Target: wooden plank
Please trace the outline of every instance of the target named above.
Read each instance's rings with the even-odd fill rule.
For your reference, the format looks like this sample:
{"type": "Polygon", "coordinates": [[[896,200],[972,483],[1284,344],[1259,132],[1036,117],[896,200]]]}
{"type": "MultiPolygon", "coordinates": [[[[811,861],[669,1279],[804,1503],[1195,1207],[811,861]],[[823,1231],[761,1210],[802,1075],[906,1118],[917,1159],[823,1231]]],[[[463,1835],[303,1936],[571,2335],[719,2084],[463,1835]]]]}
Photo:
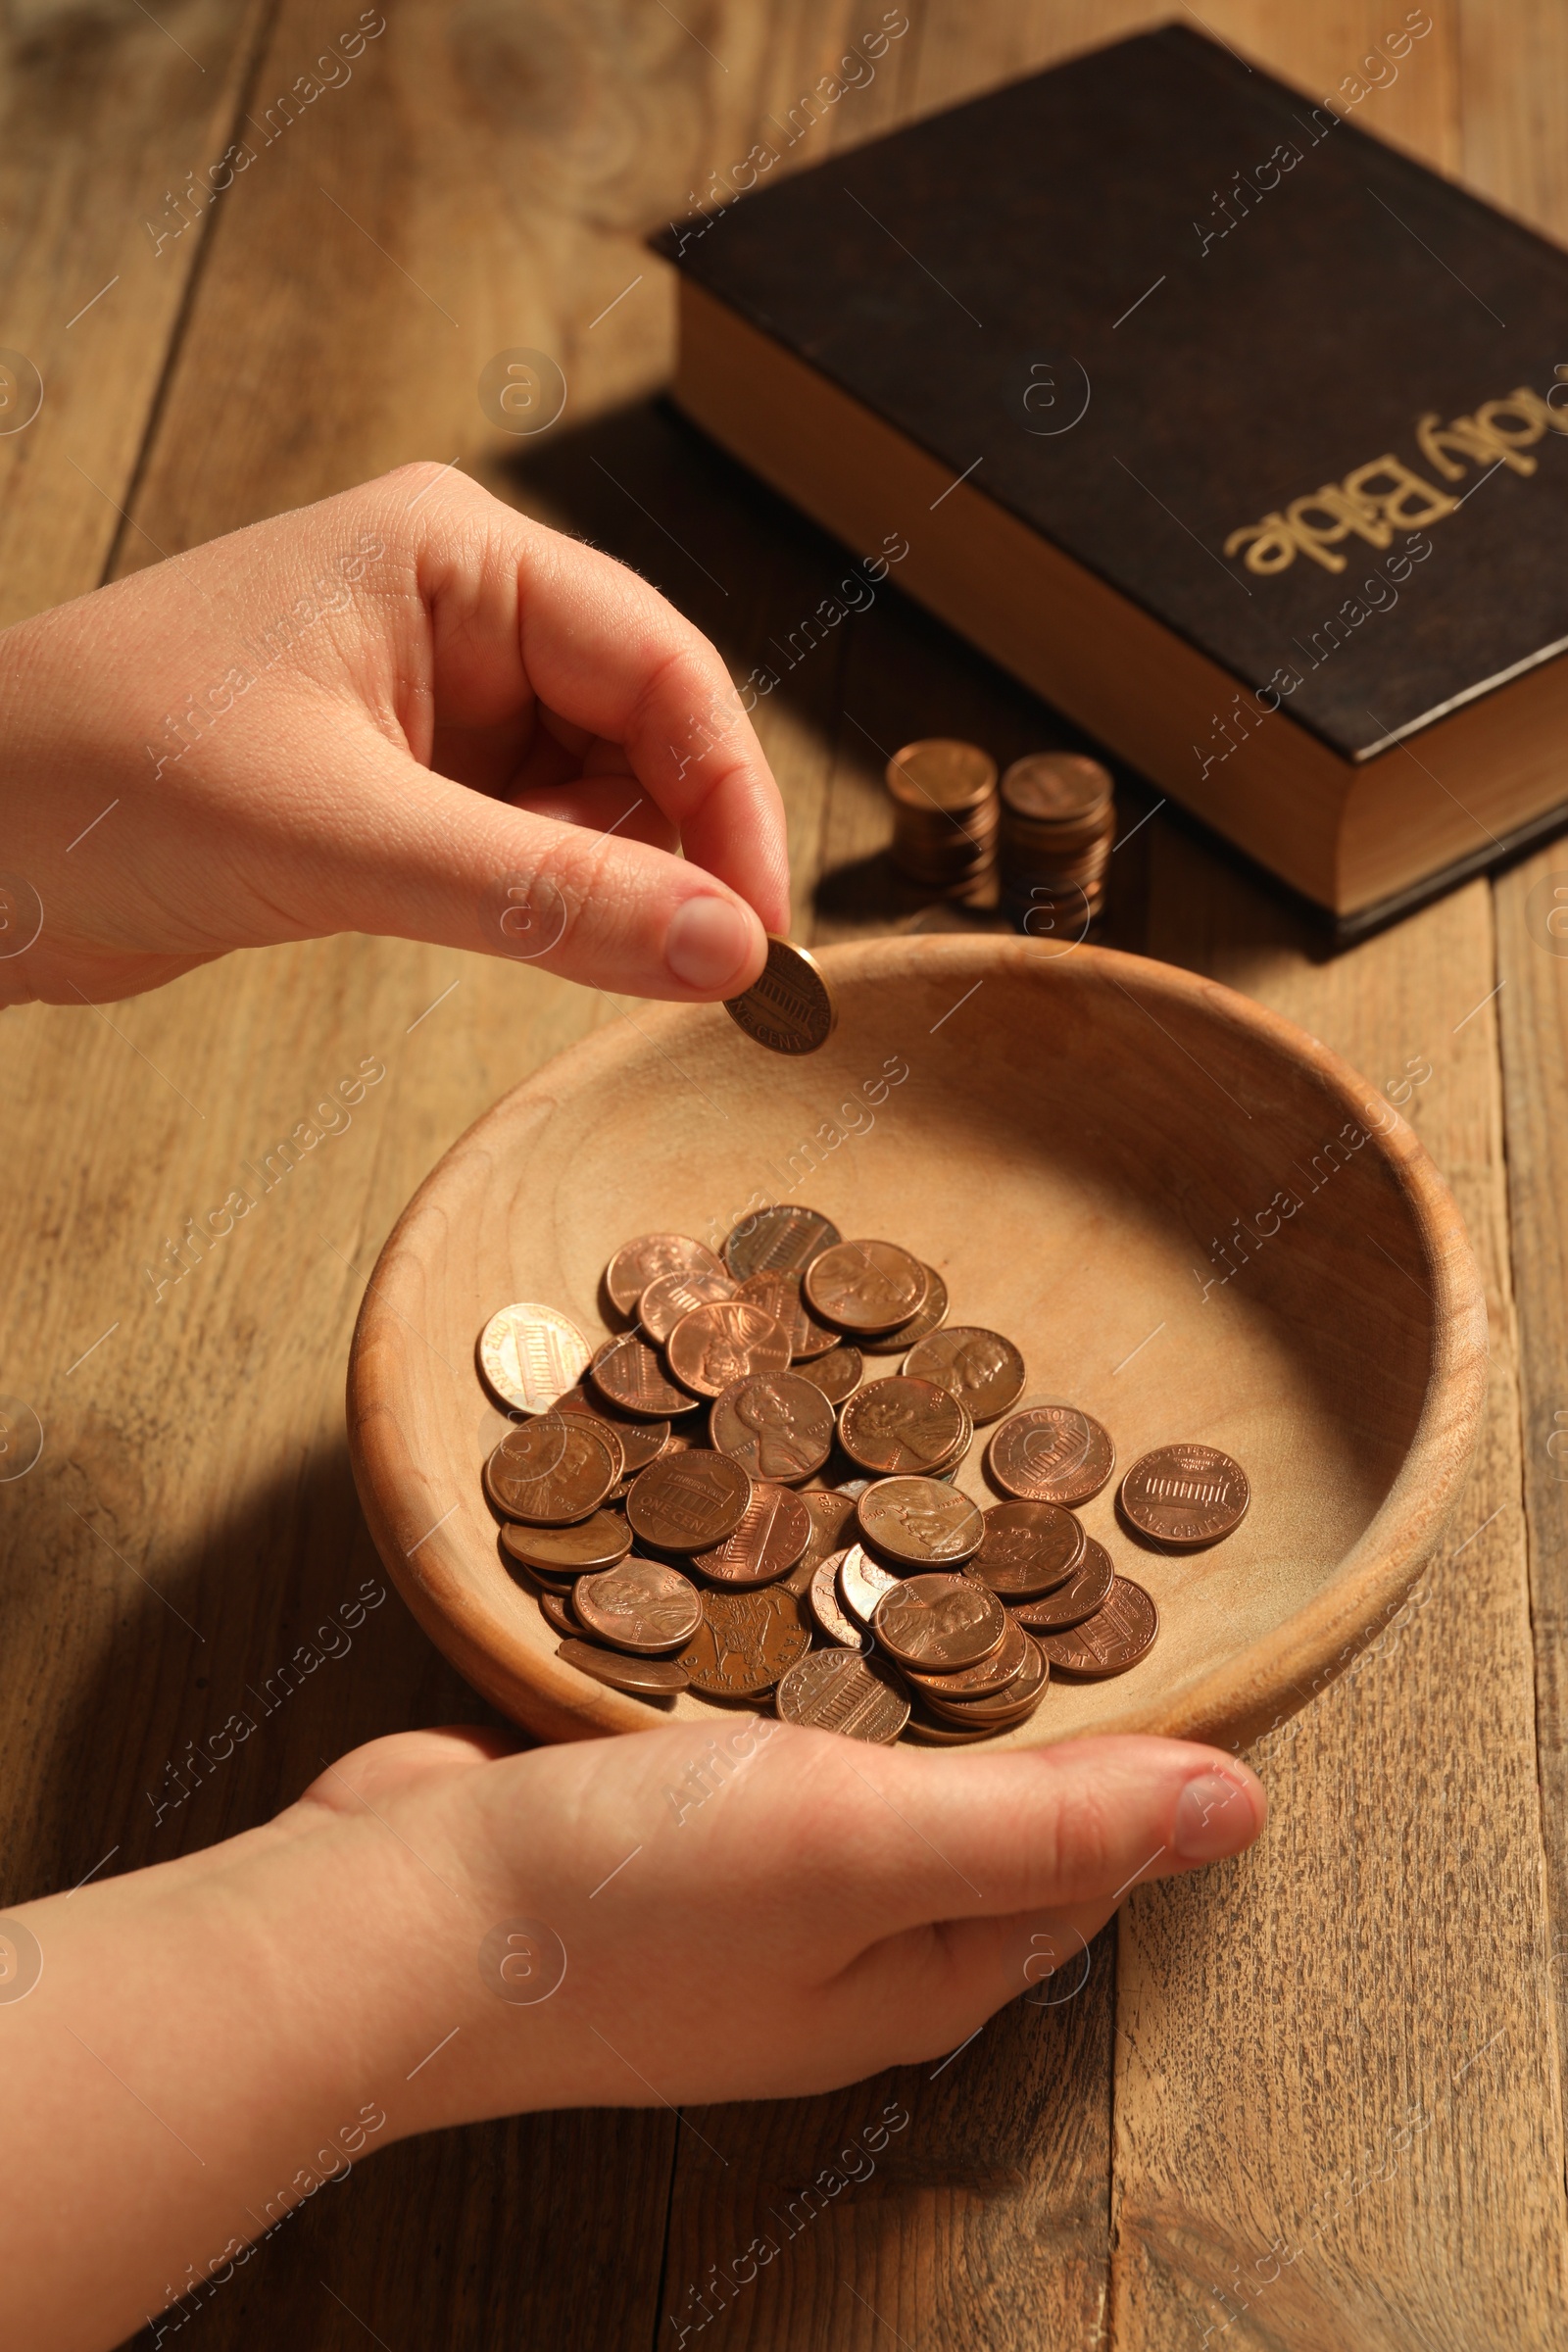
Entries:
{"type": "Polygon", "coordinates": [[[10,18],[0,43],[0,183],[5,301],[0,339],[31,365],[44,389],[34,422],[23,424],[34,380],[8,366],[0,387],[0,626],[97,585],[116,538],[172,334],[210,227],[231,190],[204,199],[193,188],[220,186],[245,81],[271,0],[194,0],[177,14],[177,34],[133,9],[94,18],[90,39],[70,11],[32,10],[10,18]]]}
{"type": "MultiPolygon", "coordinates": [[[[1568,847],[1559,841],[1499,879],[1495,887],[1497,980],[1510,1225],[1520,1338],[1524,1482],[1535,1639],[1538,1761],[1543,1798],[1559,2050],[1568,2049],[1568,1973],[1563,1957],[1568,1925],[1568,1382],[1563,1376],[1565,1274],[1568,1270],[1568,1165],[1563,1048],[1568,1019],[1568,920],[1556,892],[1568,884],[1568,847]]],[[[1551,5],[1499,6],[1466,0],[1456,20],[1465,72],[1464,171],[1479,189],[1560,240],[1568,235],[1568,21],[1551,5]]]]}
{"type": "Polygon", "coordinates": [[[1118,1973],[1114,2338],[1118,2347],[1219,2340],[1261,2345],[1450,2346],[1549,2335],[1565,2284],[1561,2121],[1549,1992],[1519,1482],[1517,1396],[1494,1015],[1490,891],[1480,883],[1335,962],[1314,957],[1268,901],[1188,840],[1172,834],[1156,845],[1150,950],[1241,986],[1321,1036],[1395,1094],[1453,1186],[1486,1274],[1494,1356],[1487,1428],[1446,1554],[1382,1644],[1265,1749],[1274,1819],[1258,1849],[1232,1866],[1137,1894],[1123,1913],[1118,1973]]]}

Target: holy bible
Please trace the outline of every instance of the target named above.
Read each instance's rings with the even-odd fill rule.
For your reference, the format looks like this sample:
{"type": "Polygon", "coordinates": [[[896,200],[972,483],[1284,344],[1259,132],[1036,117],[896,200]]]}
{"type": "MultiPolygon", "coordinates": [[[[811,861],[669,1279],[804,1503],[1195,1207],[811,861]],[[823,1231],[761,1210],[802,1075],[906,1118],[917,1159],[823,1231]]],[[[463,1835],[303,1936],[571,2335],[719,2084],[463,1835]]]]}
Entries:
{"type": "Polygon", "coordinates": [[[898,583],[1352,937],[1568,824],[1568,258],[1534,233],[1362,131],[1392,76],[1427,69],[1419,8],[1328,98],[1302,96],[1181,25],[1123,40],[770,183],[788,139],[753,146],[733,199],[656,239],[681,273],[677,403],[712,437],[857,551],[906,540],[898,583]]]}

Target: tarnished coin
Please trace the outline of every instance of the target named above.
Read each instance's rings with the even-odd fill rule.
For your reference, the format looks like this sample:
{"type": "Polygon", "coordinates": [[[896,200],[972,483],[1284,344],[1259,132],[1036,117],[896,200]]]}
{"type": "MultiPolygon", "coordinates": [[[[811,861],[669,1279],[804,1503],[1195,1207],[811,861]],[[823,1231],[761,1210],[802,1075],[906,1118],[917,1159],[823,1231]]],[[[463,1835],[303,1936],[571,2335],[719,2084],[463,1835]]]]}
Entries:
{"type": "Polygon", "coordinates": [[[842,1343],[827,1354],[801,1363],[798,1367],[802,1376],[819,1388],[832,1404],[839,1404],[846,1400],[860,1384],[864,1371],[864,1360],[858,1348],[842,1343]]]}
{"type": "Polygon", "coordinates": [[[766,962],[758,980],[738,998],[724,1001],[724,1009],[749,1038],[776,1053],[796,1056],[815,1052],[826,1043],[837,1021],[837,1002],[815,958],[804,949],[775,935],[768,935],[766,962]]]}
{"type": "Polygon", "coordinates": [[[1106,1599],[1116,1576],[1108,1551],[1093,1537],[1086,1537],[1083,1559],[1066,1583],[1045,1596],[1009,1605],[1011,1612],[1025,1629],[1039,1638],[1078,1625],[1099,1610],[1106,1599]]]}
{"type": "Polygon", "coordinates": [[[827,1459],[837,1431],[832,1405],[813,1382],[792,1371],[750,1375],[728,1385],[714,1400],[710,1412],[710,1431],[714,1447],[742,1464],[752,1475],[788,1484],[815,1473],[827,1459]]]}
{"type": "Polygon", "coordinates": [[[1143,1456],[1126,1474],[1117,1497],[1120,1515],[1132,1531],[1172,1549],[1196,1549],[1216,1543],[1233,1532],[1245,1515],[1250,1499],[1250,1482],[1241,1466],[1225,1453],[1204,1445],[1187,1444],[1161,1447],[1143,1456]]]}
{"type": "Polygon", "coordinates": [[[799,1598],[777,1584],[757,1592],[707,1593],[703,1605],[703,1622],[680,1658],[695,1688],[709,1696],[739,1699],[772,1689],[791,1666],[810,1649],[810,1629],[799,1598]]]}
{"type": "Polygon", "coordinates": [[[950,1393],[929,1382],[897,1376],[868,1383],[854,1394],[843,1407],[839,1425],[840,1442],[846,1453],[862,1468],[880,1475],[931,1475],[951,1465],[963,1446],[966,1423],[962,1408],[950,1393]]]}
{"type": "Polygon", "coordinates": [[[617,1249],[606,1269],[605,1286],[612,1303],[622,1314],[632,1314],[643,1292],[655,1280],[673,1274],[689,1274],[700,1271],[721,1274],[724,1270],[714,1252],[691,1237],[669,1233],[655,1233],[641,1236],[617,1249]]]}
{"type": "Polygon", "coordinates": [[[1102,1606],[1073,1629],[1035,1637],[1054,1669],[1083,1679],[1104,1679],[1125,1671],[1145,1657],[1156,1639],[1159,1623],[1156,1605],[1142,1585],[1117,1575],[1102,1606]]]}
{"type": "Polygon", "coordinates": [[[762,1208],[734,1227],[723,1244],[723,1259],[731,1274],[740,1282],[760,1271],[804,1271],[814,1256],[842,1240],[838,1228],[821,1213],[806,1206],[777,1204],[762,1208]]]}
{"type": "Polygon", "coordinates": [[[918,1312],[907,1321],[885,1333],[862,1335],[860,1344],[868,1352],[885,1354],[902,1353],[936,1331],[945,1321],[949,1308],[948,1291],[942,1276],[927,1264],[928,1288],[927,1297],[918,1312]]]}
{"type": "Polygon", "coordinates": [[[506,1517],[556,1527],[590,1516],[605,1499],[621,1475],[621,1454],[613,1433],[575,1416],[564,1415],[521,1423],[510,1430],[485,1462],[482,1483],[491,1501],[506,1517]]]}
{"type": "Polygon", "coordinates": [[[785,1487],[759,1480],[739,1525],[722,1544],[692,1555],[692,1570],[729,1589],[766,1586],[785,1576],[803,1557],[811,1535],[811,1519],[801,1497],[785,1487]]]}
{"type": "Polygon", "coordinates": [[[564,1394],[552,1409],[556,1413],[578,1413],[612,1429],[621,1446],[624,1476],[634,1475],[660,1455],[670,1442],[671,1428],[668,1419],[645,1420],[612,1410],[608,1402],[579,1386],[564,1394]]]}
{"type": "Polygon", "coordinates": [[[680,1649],[690,1641],[702,1618],[702,1598],[695,1586],[677,1568],[631,1554],[612,1568],[580,1578],[572,1592],[572,1607],[582,1626],[600,1639],[634,1654],[657,1655],[680,1649]]]}
{"type": "Polygon", "coordinates": [[[995,1484],[1017,1498],[1045,1500],[1071,1506],[1087,1501],[1105,1485],[1115,1464],[1114,1445],[1102,1425],[1075,1407],[1054,1404],[1030,1407],[1009,1417],[993,1435],[986,1452],[986,1467],[995,1484]]]}
{"type": "Polygon", "coordinates": [[[812,1570],[811,1579],[806,1590],[806,1601],[819,1634],[842,1649],[870,1649],[871,1638],[864,1627],[857,1624],[839,1597],[839,1571],[848,1555],[841,1551],[832,1551],[812,1570]]]}
{"type": "Polygon", "coordinates": [[[838,1594],[847,1614],[861,1626],[871,1627],[878,1601],[903,1581],[871,1558],[862,1545],[857,1544],[846,1549],[839,1562],[837,1577],[838,1594]]]}
{"type": "Polygon", "coordinates": [[[639,1695],[652,1696],[673,1695],[688,1687],[690,1679],[684,1667],[673,1660],[639,1657],[608,1650],[576,1636],[559,1643],[556,1655],[605,1685],[639,1695]]]}
{"type": "Polygon", "coordinates": [[[1025,1634],[1027,1651],[1024,1665],[1017,1678],[1001,1692],[985,1696],[948,1696],[937,1691],[928,1677],[921,1689],[921,1704],[941,1721],[950,1724],[984,1724],[993,1732],[1004,1731],[1030,1718],[1043,1697],[1052,1670],[1039,1642],[1025,1634]]]}
{"type": "Polygon", "coordinates": [[[968,1560],[980,1547],[988,1521],[975,1502],[941,1481],[915,1476],[886,1478],[870,1486],[859,1499],[857,1511],[862,1536],[881,1552],[903,1563],[918,1566],[957,1566],[968,1560]]]}
{"type": "Polygon", "coordinates": [[[624,1557],[631,1547],[631,1533],[620,1513],[600,1508],[590,1517],[563,1527],[532,1527],[510,1524],[501,1531],[502,1545],[512,1557],[536,1570],[574,1574],[610,1567],[624,1557]]]}
{"type": "Polygon", "coordinates": [[[785,1371],[790,1363],[789,1337],[775,1319],[760,1308],[736,1298],[700,1306],[681,1318],[674,1326],[665,1347],[666,1360],[676,1380],[699,1396],[713,1398],[731,1384],[753,1374],[785,1371]]]}
{"type": "Polygon", "coordinates": [[[532,1414],[545,1410],[581,1379],[591,1352],[587,1340],[567,1317],[546,1304],[524,1301],[506,1306],[490,1318],[477,1340],[477,1364],[488,1386],[500,1401],[514,1410],[532,1414]]]}
{"type": "Polygon", "coordinates": [[[998,1695],[1016,1683],[1029,1663],[1032,1648],[1031,1638],[1015,1620],[1009,1620],[1002,1645],[990,1658],[949,1674],[935,1674],[911,1668],[907,1670],[909,1682],[917,1691],[934,1691],[940,1698],[964,1699],[998,1695]]]}
{"type": "Polygon", "coordinates": [[[887,1331],[909,1320],[924,1304],[930,1289],[930,1270],[910,1252],[894,1243],[873,1239],[838,1243],[811,1259],[802,1279],[807,1301],[816,1315],[856,1337],[887,1331]]]}
{"type": "Polygon", "coordinates": [[[1088,1539],[1081,1523],[1066,1507],[1053,1503],[1018,1500],[993,1505],[984,1512],[984,1539],[969,1564],[969,1572],[1005,1600],[1028,1600],[1047,1594],[1064,1584],[1084,1560],[1088,1539]]]}
{"type": "Polygon", "coordinates": [[[823,1355],[837,1347],[840,1334],[816,1322],[809,1312],[803,1298],[800,1272],[765,1270],[747,1277],[739,1287],[739,1296],[773,1316],[787,1332],[793,1360],[797,1363],[823,1355]]]}
{"type": "Polygon", "coordinates": [[[1007,1634],[1007,1611],[986,1588],[967,1577],[925,1573],[903,1581],[878,1602],[871,1628],[885,1648],[901,1663],[939,1674],[978,1663],[1000,1648],[1007,1634]]]}
{"type": "Polygon", "coordinates": [[[774,1702],[780,1718],[789,1723],[833,1732],[872,1743],[887,1744],[896,1740],[909,1718],[909,1700],[893,1671],[882,1660],[839,1648],[813,1653],[793,1666],[779,1684],[774,1702]]]}
{"type": "Polygon", "coordinates": [[[653,1419],[675,1417],[696,1410],[696,1399],[671,1381],[658,1352],[637,1333],[625,1333],[608,1341],[594,1353],[589,1368],[589,1382],[611,1406],[636,1416],[653,1419]]]}
{"type": "Polygon", "coordinates": [[[665,1342],[679,1318],[700,1305],[735,1297],[737,1285],[724,1270],[701,1270],[659,1277],[640,1295],[636,1309],[638,1322],[644,1335],[657,1346],[665,1342]]]}
{"type": "Polygon", "coordinates": [[[903,1367],[905,1374],[931,1380],[955,1393],[977,1424],[987,1423],[1011,1409],[1023,1392],[1026,1376],[1025,1361],[1016,1347],[1003,1335],[981,1327],[948,1326],[924,1339],[909,1353],[903,1367]]]}
{"type": "Polygon", "coordinates": [[[752,1482],[745,1470],[722,1453],[695,1448],[661,1457],[634,1481],[625,1499],[626,1517],[635,1537],[662,1550],[694,1553],[722,1543],[738,1526],[751,1499],[752,1482]]]}

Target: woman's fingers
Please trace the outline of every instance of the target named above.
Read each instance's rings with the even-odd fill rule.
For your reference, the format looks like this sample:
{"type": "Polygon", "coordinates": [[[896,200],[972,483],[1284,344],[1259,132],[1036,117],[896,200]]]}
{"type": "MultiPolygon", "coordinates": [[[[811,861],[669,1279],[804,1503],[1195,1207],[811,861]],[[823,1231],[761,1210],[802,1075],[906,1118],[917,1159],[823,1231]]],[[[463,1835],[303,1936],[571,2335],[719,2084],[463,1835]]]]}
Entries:
{"type": "MultiPolygon", "coordinates": [[[[491,789],[502,786],[495,767],[506,733],[525,695],[585,736],[621,746],[632,774],[678,829],[688,858],[743,895],[772,931],[788,928],[788,864],[781,803],[770,771],[722,661],[710,643],[638,575],[597,551],[531,522],[459,477],[449,477],[418,512],[418,525],[390,551],[412,564],[431,629],[433,739],[450,742],[461,729],[487,730],[492,745],[491,789]]],[[[389,514],[424,469],[408,468],[386,479],[389,514]]]]}

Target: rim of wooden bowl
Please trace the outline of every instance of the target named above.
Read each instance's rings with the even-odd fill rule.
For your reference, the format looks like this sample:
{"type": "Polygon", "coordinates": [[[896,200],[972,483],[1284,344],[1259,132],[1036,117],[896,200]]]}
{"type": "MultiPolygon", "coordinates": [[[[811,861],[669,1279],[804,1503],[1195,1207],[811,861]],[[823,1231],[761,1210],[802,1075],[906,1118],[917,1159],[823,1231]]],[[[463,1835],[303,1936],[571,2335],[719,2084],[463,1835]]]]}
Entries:
{"type": "MultiPolygon", "coordinates": [[[[1217,982],[1151,959],[1085,945],[1064,956],[1025,940],[989,934],[884,937],[817,952],[839,989],[950,970],[953,979],[1006,970],[1108,982],[1227,1024],[1315,1074],[1359,1127],[1375,1101],[1390,1122],[1366,1133],[1412,1210],[1433,1307],[1427,1385],[1415,1434],[1381,1506],[1327,1583],[1291,1616],[1174,1695],[1133,1698],[1122,1713],[1065,1735],[1043,1729],[1038,1740],[1140,1731],[1242,1746],[1297,1712],[1385,1627],[1423,1570],[1461,1485],[1479,1425],[1487,1380],[1487,1317],[1482,1281],[1452,1196],[1412,1129],[1349,1064],[1291,1021],[1217,982]]],[[[640,1006],[635,1027],[622,1020],[568,1048],[502,1098],[452,1145],[409,1201],[380,1253],[358,1317],[348,1366],[348,1433],[356,1485],[378,1552],[416,1621],[463,1676],[510,1719],[546,1740],[648,1730],[662,1719],[634,1698],[594,1684],[521,1639],[499,1603],[489,1603],[457,1544],[401,1525],[397,1497],[418,1494],[420,1470],[398,1418],[410,1324],[400,1312],[400,1292],[419,1261],[410,1240],[442,1193],[451,1160],[572,1089],[603,1082],[625,1057],[671,1046],[691,1022],[726,1018],[717,1006],[670,1004],[640,1006]]]]}

